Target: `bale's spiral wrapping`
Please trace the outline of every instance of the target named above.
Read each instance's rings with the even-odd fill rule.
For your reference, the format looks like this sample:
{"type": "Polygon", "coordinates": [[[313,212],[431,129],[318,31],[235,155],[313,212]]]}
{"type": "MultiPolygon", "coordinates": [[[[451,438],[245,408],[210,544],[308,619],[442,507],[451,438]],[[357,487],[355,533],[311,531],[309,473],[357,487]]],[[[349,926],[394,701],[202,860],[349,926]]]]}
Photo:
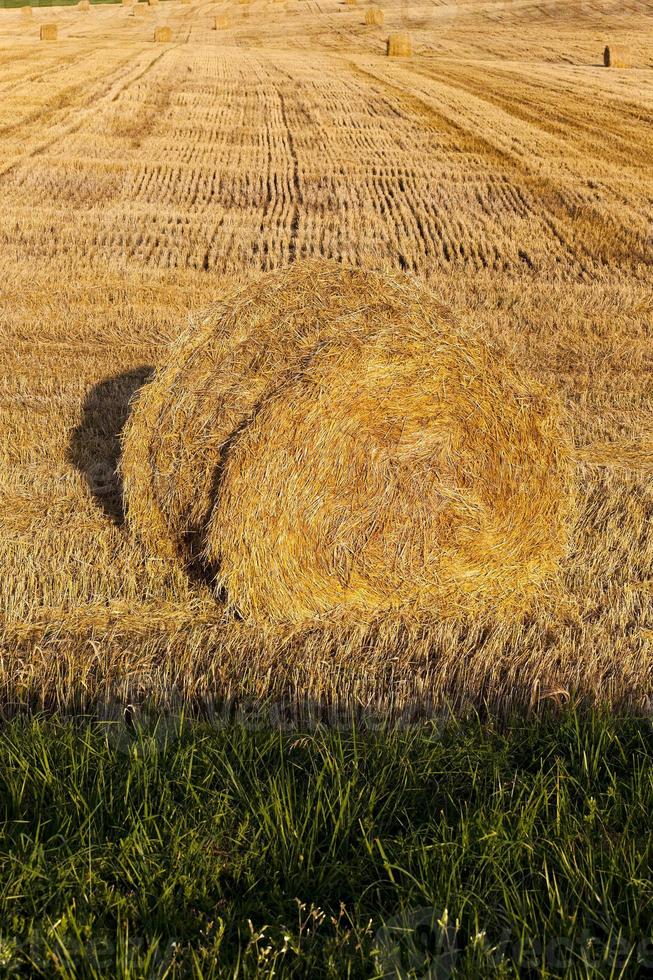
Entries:
{"type": "Polygon", "coordinates": [[[240,614],[267,622],[298,622],[336,611],[360,618],[395,609],[415,616],[526,609],[565,553],[573,507],[571,447],[556,403],[502,362],[474,334],[459,327],[426,289],[407,278],[350,270],[329,262],[300,263],[252,282],[216,306],[196,331],[178,342],[167,366],[140,394],[125,434],[122,466],[128,520],[147,545],[160,555],[201,562],[240,614]]]}

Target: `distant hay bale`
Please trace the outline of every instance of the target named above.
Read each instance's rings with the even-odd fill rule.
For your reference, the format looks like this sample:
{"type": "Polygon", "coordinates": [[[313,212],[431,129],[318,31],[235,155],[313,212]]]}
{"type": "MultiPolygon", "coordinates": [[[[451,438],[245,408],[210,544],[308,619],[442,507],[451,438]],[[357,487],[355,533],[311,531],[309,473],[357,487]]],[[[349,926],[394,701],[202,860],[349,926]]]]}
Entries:
{"type": "Polygon", "coordinates": [[[143,17],[147,14],[148,8],[146,4],[137,1],[135,5],[132,16],[143,17]]]}
{"type": "Polygon", "coordinates": [[[229,18],[224,15],[215,17],[214,22],[214,30],[222,30],[228,28],[230,24],[229,18]]]}
{"type": "Polygon", "coordinates": [[[40,26],[40,41],[56,41],[58,38],[58,26],[55,24],[45,24],[40,26]]]}
{"type": "Polygon", "coordinates": [[[356,6],[357,4],[357,0],[345,0],[345,4],[348,6],[356,6]]]}
{"type": "Polygon", "coordinates": [[[540,386],[521,377],[474,334],[461,328],[426,288],[404,276],[386,276],[322,261],[302,263],[258,278],[219,302],[171,351],[168,364],[140,394],[124,433],[122,467],[128,524],[154,554],[200,569],[229,607],[259,622],[300,623],[330,614],[362,621],[378,615],[444,616],[480,612],[511,615],[528,608],[556,570],[566,550],[574,508],[573,451],[558,404],[540,386]]]}
{"type": "Polygon", "coordinates": [[[378,7],[369,7],[365,13],[365,23],[368,25],[375,25],[379,26],[384,24],[384,11],[378,7]]]}
{"type": "Polygon", "coordinates": [[[154,29],[154,41],[158,43],[167,43],[172,41],[172,29],[168,26],[161,26],[154,29]]]}
{"type": "Polygon", "coordinates": [[[620,68],[628,68],[632,67],[632,57],[630,51],[622,46],[607,45],[604,49],[603,60],[605,67],[620,68]]]}
{"type": "Polygon", "coordinates": [[[80,11],[88,12],[90,9],[90,4],[89,0],[79,0],[78,7],[80,11]]]}
{"type": "Polygon", "coordinates": [[[405,33],[394,33],[389,36],[387,43],[387,55],[391,57],[408,57],[412,55],[412,40],[410,35],[405,33]]]}
{"type": "Polygon", "coordinates": [[[131,6],[133,1],[134,0],[121,0],[123,6],[131,6]]]}
{"type": "Polygon", "coordinates": [[[20,9],[21,16],[25,19],[31,19],[33,15],[32,6],[25,6],[20,9]]]}
{"type": "Polygon", "coordinates": [[[180,0],[181,4],[186,5],[190,4],[191,2],[191,0],[180,0]]]}

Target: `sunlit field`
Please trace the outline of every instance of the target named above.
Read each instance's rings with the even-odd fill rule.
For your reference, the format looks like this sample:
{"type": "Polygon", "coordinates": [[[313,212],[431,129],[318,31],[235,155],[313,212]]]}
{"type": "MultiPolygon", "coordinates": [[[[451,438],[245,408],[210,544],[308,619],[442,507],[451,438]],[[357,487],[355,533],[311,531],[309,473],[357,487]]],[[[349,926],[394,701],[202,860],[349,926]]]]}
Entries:
{"type": "Polygon", "coordinates": [[[2,375],[0,430],[0,574],[2,585],[2,686],[5,702],[77,703],[129,683],[166,699],[173,686],[179,696],[282,696],[382,705],[433,702],[531,706],[570,697],[645,708],[651,689],[650,657],[653,632],[651,370],[653,142],[653,37],[651,4],[539,3],[384,4],[384,26],[365,24],[365,8],[333,2],[185,4],[169,1],[135,13],[132,6],[20,10],[0,9],[0,185],[0,316],[2,375]],[[410,625],[384,622],[365,629],[266,630],[227,618],[206,586],[148,553],[126,531],[116,464],[130,400],[177,336],[238,279],[308,256],[416,276],[486,338],[563,400],[578,457],[579,514],[561,574],[562,594],[520,624],[445,622],[412,632],[410,625]],[[410,58],[386,58],[385,41],[391,31],[409,31],[414,47],[410,58]],[[631,69],[603,68],[604,44],[629,51],[631,69]],[[57,22],[57,42],[38,41],[40,24],[57,22]],[[170,25],[172,43],[154,44],[154,28],[170,25]]]}

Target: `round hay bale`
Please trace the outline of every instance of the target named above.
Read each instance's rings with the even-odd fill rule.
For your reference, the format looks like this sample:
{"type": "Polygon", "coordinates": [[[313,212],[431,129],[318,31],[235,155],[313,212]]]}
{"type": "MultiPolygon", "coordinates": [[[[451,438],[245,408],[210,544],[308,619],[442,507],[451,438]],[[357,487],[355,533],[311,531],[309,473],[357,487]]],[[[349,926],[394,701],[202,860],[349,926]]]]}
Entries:
{"type": "Polygon", "coordinates": [[[368,8],[365,13],[365,23],[368,25],[374,25],[379,26],[384,24],[384,12],[381,8],[372,6],[368,8]]]}
{"type": "Polygon", "coordinates": [[[31,6],[24,6],[19,9],[22,19],[31,19],[33,15],[32,8],[31,6]]]}
{"type": "Polygon", "coordinates": [[[427,289],[408,277],[383,275],[324,262],[299,263],[255,280],[214,307],[197,328],[174,346],[167,366],[142,391],[125,430],[122,467],[128,523],[154,553],[199,567],[231,608],[260,622],[297,623],[333,613],[362,620],[396,611],[416,616],[443,616],[484,611],[512,613],[526,609],[556,569],[567,548],[574,503],[572,476],[573,451],[556,402],[538,385],[521,377],[474,334],[458,325],[427,289]]]}
{"type": "Polygon", "coordinates": [[[632,67],[632,59],[630,51],[623,46],[607,45],[604,49],[603,60],[605,67],[620,68],[628,68],[632,67]]]}
{"type": "Polygon", "coordinates": [[[40,41],[56,41],[58,38],[58,26],[55,24],[43,24],[40,28],[40,41]]]}
{"type": "Polygon", "coordinates": [[[387,56],[394,57],[410,57],[412,54],[412,39],[410,35],[405,33],[394,33],[389,36],[387,43],[387,56]]]}
{"type": "Polygon", "coordinates": [[[86,12],[90,11],[90,0],[79,0],[78,7],[80,11],[86,12]]]}
{"type": "Polygon", "coordinates": [[[158,43],[168,43],[172,41],[172,29],[168,26],[161,26],[154,29],[154,41],[158,43]]]}

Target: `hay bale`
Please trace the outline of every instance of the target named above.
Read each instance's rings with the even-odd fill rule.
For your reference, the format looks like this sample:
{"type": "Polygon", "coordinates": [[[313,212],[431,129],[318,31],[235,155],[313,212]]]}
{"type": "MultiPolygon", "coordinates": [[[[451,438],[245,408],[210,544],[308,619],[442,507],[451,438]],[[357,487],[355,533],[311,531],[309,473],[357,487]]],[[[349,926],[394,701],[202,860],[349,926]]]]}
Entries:
{"type": "Polygon", "coordinates": [[[172,349],[167,367],[141,392],[125,431],[121,464],[128,523],[153,553],[200,568],[231,607],[260,622],[298,623],[331,613],[360,620],[396,612],[425,617],[485,611],[501,614],[526,609],[556,569],[567,547],[573,509],[572,450],[558,407],[542,387],[520,377],[472,332],[459,326],[428,290],[404,276],[390,277],[324,262],[300,263],[256,279],[220,303],[172,349]]]}
{"type": "Polygon", "coordinates": [[[43,24],[40,28],[40,41],[56,41],[58,38],[58,26],[55,24],[43,24]]]}
{"type": "Polygon", "coordinates": [[[154,29],[154,41],[158,43],[168,43],[172,41],[172,29],[168,26],[161,26],[154,29]]]}
{"type": "Polygon", "coordinates": [[[25,6],[20,9],[20,14],[23,19],[31,19],[33,15],[32,6],[25,6]]]}
{"type": "Polygon", "coordinates": [[[365,23],[368,25],[375,25],[379,26],[384,24],[384,12],[381,8],[372,6],[368,8],[365,13],[365,23]]]}
{"type": "Polygon", "coordinates": [[[80,11],[86,12],[90,11],[90,4],[89,0],[79,0],[78,7],[80,11]]]}
{"type": "Polygon", "coordinates": [[[412,40],[410,35],[405,33],[394,33],[389,36],[387,43],[387,55],[391,57],[408,57],[412,55],[412,40]]]}
{"type": "Polygon", "coordinates": [[[217,16],[214,20],[214,30],[221,30],[226,29],[230,26],[230,22],[228,16],[217,16]]]}
{"type": "Polygon", "coordinates": [[[628,68],[632,67],[632,58],[629,50],[622,46],[606,45],[603,56],[604,67],[621,68],[628,68]]]}
{"type": "Polygon", "coordinates": [[[132,16],[143,17],[145,16],[148,10],[148,6],[142,3],[137,1],[135,5],[132,16]]]}
{"type": "Polygon", "coordinates": [[[356,6],[357,4],[357,0],[345,0],[345,5],[350,6],[356,6]]]}

